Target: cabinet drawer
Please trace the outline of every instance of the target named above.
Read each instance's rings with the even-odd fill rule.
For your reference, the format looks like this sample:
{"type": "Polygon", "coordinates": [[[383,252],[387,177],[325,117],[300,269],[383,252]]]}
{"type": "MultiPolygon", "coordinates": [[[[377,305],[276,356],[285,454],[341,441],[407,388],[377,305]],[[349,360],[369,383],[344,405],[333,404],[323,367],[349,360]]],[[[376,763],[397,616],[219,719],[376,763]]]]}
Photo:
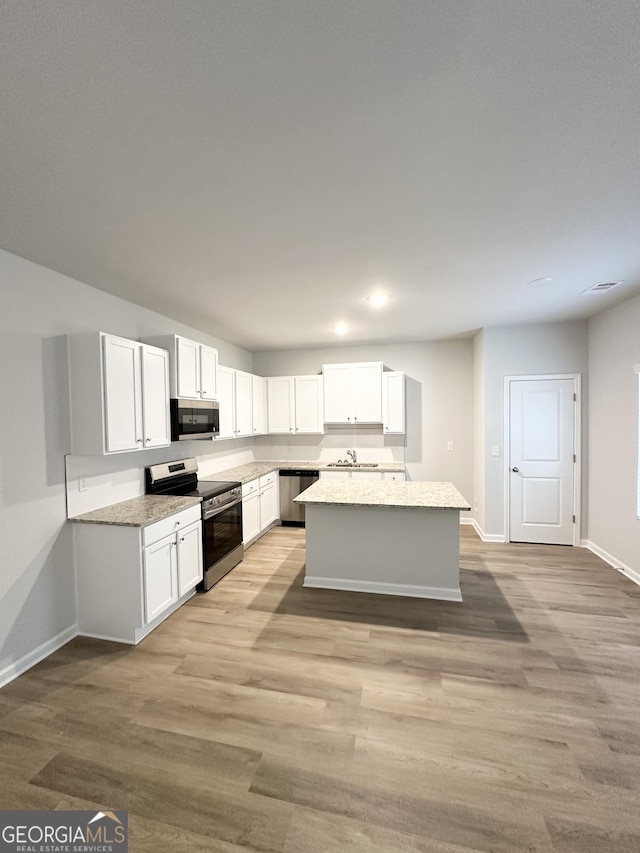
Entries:
{"type": "Polygon", "coordinates": [[[275,482],[277,473],[275,471],[268,474],[264,475],[259,478],[259,486],[260,490],[266,486],[275,482]]]}
{"type": "Polygon", "coordinates": [[[242,489],[242,496],[243,498],[247,497],[255,492],[256,494],[259,489],[259,479],[257,478],[247,483],[243,484],[242,489]]]}
{"type": "Polygon", "coordinates": [[[198,504],[155,523],[143,528],[142,535],[142,542],[143,546],[147,546],[201,519],[201,506],[198,504]]]}

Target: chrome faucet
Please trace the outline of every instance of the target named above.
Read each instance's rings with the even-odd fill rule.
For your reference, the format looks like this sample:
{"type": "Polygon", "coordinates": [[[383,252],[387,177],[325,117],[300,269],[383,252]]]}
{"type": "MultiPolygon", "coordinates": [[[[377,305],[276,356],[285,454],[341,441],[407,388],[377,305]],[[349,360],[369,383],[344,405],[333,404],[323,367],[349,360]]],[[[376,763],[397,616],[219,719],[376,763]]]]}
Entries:
{"type": "Polygon", "coordinates": [[[346,451],[346,455],[350,458],[352,463],[356,465],[357,459],[356,449],[350,449],[346,451]]]}

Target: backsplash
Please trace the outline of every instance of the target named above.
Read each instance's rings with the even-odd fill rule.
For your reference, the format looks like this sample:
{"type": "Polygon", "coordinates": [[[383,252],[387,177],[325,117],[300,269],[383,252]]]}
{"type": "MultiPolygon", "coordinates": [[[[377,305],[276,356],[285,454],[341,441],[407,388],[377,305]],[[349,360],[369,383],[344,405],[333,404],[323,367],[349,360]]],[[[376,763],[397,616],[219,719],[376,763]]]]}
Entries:
{"type": "Polygon", "coordinates": [[[218,472],[256,460],[290,460],[330,462],[346,458],[346,449],[351,448],[356,450],[359,462],[405,462],[403,436],[383,436],[377,427],[355,430],[347,428],[332,428],[323,435],[267,435],[254,438],[208,441],[186,441],[173,444],[167,448],[99,457],[65,456],[67,515],[74,516],[145,494],[144,471],[146,466],[189,457],[197,457],[200,478],[215,479],[218,472]]]}

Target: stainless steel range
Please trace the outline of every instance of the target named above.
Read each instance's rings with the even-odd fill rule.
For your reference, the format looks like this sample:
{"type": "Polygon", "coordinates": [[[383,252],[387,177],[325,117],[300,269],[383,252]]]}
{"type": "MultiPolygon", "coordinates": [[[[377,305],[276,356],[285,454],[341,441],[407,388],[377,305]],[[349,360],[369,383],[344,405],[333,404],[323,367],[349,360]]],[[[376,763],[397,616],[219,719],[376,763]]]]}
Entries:
{"type": "Polygon", "coordinates": [[[198,588],[207,591],[242,560],[244,552],[242,522],[242,488],[240,482],[200,480],[197,475],[198,467],[196,458],[182,459],[145,468],[145,490],[147,494],[193,496],[202,497],[204,579],[198,588]]]}

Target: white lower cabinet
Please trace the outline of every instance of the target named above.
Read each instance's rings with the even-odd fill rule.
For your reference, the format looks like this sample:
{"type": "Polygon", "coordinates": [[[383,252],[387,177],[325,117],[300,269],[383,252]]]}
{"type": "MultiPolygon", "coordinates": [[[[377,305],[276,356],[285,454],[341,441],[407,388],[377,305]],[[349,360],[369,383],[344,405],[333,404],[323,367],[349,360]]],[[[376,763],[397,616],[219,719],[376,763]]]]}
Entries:
{"type": "Polygon", "coordinates": [[[201,507],[197,505],[143,528],[112,524],[74,524],[78,597],[78,627],[81,635],[134,644],[139,641],[191,595],[203,576],[201,507]]]}
{"type": "Polygon", "coordinates": [[[201,522],[198,521],[183,529],[166,537],[143,549],[145,619],[146,623],[150,623],[172,604],[195,587],[203,578],[202,546],[201,541],[202,531],[201,522]]]}
{"type": "Polygon", "coordinates": [[[279,517],[279,489],[278,472],[272,472],[243,485],[243,544],[248,545],[270,528],[279,517]]]}
{"type": "Polygon", "coordinates": [[[245,545],[254,540],[260,534],[259,488],[259,480],[257,479],[243,485],[242,490],[243,539],[245,545]]]}
{"type": "Polygon", "coordinates": [[[340,469],[329,471],[320,471],[320,477],[323,479],[351,479],[361,481],[369,480],[386,481],[405,481],[405,472],[382,472],[374,470],[348,470],[340,469]]]}
{"type": "Polygon", "coordinates": [[[143,549],[144,585],[144,604],[145,622],[150,623],[172,604],[178,600],[177,581],[177,565],[176,540],[175,536],[171,536],[143,549]]]}

